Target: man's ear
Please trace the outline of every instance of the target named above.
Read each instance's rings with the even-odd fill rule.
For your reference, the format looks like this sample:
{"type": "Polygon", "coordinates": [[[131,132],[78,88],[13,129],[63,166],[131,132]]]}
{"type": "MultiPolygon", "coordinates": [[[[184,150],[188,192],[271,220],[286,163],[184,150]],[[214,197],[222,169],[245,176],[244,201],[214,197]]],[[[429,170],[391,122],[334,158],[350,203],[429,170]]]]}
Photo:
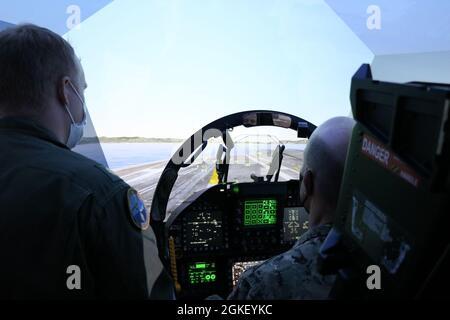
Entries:
{"type": "Polygon", "coordinates": [[[306,170],[303,177],[303,182],[307,196],[309,197],[313,195],[314,185],[314,176],[311,170],[306,170]]]}
{"type": "Polygon", "coordinates": [[[69,94],[70,78],[67,76],[63,76],[57,83],[57,97],[59,102],[63,105],[68,105],[69,103],[69,94]]]}

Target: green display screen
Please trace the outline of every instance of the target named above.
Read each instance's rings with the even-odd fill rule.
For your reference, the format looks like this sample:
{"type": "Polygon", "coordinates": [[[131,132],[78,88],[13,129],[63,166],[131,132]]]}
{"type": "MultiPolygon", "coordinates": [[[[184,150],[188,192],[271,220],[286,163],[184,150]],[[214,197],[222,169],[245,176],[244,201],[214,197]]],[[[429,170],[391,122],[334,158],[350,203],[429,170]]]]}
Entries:
{"type": "Polygon", "coordinates": [[[188,264],[188,272],[190,284],[196,284],[211,283],[216,281],[216,268],[215,263],[205,262],[196,262],[188,264]]]}
{"type": "Polygon", "coordinates": [[[256,200],[248,200],[244,202],[244,226],[251,226],[272,225],[276,223],[277,211],[277,200],[271,199],[260,199],[256,200]]]}

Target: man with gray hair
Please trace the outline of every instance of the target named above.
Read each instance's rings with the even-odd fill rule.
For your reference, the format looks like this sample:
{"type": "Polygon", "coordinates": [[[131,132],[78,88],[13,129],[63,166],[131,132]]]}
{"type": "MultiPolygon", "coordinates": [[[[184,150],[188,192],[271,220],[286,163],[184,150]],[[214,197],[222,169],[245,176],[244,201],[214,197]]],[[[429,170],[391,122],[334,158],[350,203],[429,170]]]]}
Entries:
{"type": "Polygon", "coordinates": [[[239,280],[238,284],[227,299],[326,299],[336,278],[332,275],[324,276],[317,272],[316,260],[321,246],[331,228],[337,204],[347,151],[354,120],[346,117],[336,117],[325,122],[314,131],[309,140],[304,152],[304,160],[300,175],[300,201],[309,215],[309,229],[296,243],[290,250],[246,271],[239,280]]]}
{"type": "Polygon", "coordinates": [[[87,86],[82,67],[71,46],[62,38],[49,30],[32,25],[23,25],[0,31],[0,151],[0,299],[29,298],[173,298],[172,284],[159,259],[154,232],[149,225],[149,214],[137,192],[118,177],[99,164],[71,151],[82,137],[87,115],[84,93],[87,86]]]}

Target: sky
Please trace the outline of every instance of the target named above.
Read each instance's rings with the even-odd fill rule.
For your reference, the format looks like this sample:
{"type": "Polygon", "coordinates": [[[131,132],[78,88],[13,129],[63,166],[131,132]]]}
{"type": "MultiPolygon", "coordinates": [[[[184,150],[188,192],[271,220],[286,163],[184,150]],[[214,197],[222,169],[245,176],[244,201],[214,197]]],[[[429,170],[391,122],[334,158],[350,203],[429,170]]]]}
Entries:
{"type": "MultiPolygon", "coordinates": [[[[95,0],[42,0],[30,2],[26,0],[6,1],[0,0],[0,19],[12,23],[32,22],[49,28],[65,36],[74,47],[83,64],[89,86],[85,99],[98,136],[134,136],[184,138],[215,119],[236,112],[254,109],[269,109],[292,113],[318,125],[329,117],[350,114],[349,95],[350,77],[362,63],[371,63],[373,54],[336,13],[341,9],[335,5],[331,7],[321,0],[95,0]],[[80,27],[67,32],[68,8],[74,5],[79,6],[83,22],[80,27]]],[[[358,20],[365,24],[366,15],[362,15],[358,20]]]]}
{"type": "Polygon", "coordinates": [[[327,4],[320,0],[248,1],[210,0],[185,1],[171,0],[115,0],[80,24],[80,28],[71,30],[65,36],[73,46],[83,65],[89,87],[85,92],[87,105],[98,136],[132,136],[185,138],[206,124],[220,117],[236,112],[254,109],[268,109],[291,113],[317,124],[333,116],[350,114],[349,96],[350,78],[360,65],[372,62],[373,54],[334,12],[327,4]]]}
{"type": "Polygon", "coordinates": [[[403,54],[444,51],[450,50],[450,23],[449,19],[450,1],[446,0],[435,0],[429,1],[421,0],[327,0],[325,1],[376,55],[382,55],[403,54]],[[378,27],[374,29],[375,25],[371,19],[367,19],[371,27],[369,28],[366,23],[361,23],[365,18],[372,15],[378,15],[379,19],[378,27]]]}
{"type": "MultiPolygon", "coordinates": [[[[374,79],[400,82],[417,80],[437,82],[450,82],[448,70],[450,53],[450,23],[448,19],[450,0],[425,1],[407,0],[209,0],[43,0],[31,2],[27,0],[0,0],[0,29],[4,27],[3,21],[10,23],[32,22],[49,28],[68,38],[82,60],[89,85],[86,95],[89,112],[99,136],[133,136],[185,138],[209,122],[228,114],[251,109],[272,109],[294,114],[318,125],[329,117],[350,114],[349,96],[350,78],[362,63],[371,63],[374,79]],[[81,10],[81,27],[69,31],[70,11],[75,4],[81,10]],[[379,14],[379,22],[369,27],[374,8],[379,14]]],[[[92,132],[88,125],[87,135],[92,132]]]]}

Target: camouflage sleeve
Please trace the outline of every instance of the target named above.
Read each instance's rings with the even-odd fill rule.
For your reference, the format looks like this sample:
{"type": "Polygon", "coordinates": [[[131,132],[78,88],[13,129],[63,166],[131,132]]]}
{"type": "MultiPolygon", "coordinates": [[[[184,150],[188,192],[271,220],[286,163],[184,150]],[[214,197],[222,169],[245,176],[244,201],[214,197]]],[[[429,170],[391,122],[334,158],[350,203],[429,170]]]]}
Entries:
{"type": "Polygon", "coordinates": [[[279,257],[275,257],[269,260],[268,260],[257,266],[250,268],[242,274],[237,285],[228,297],[228,300],[263,300],[272,299],[275,297],[273,291],[275,288],[274,283],[279,281],[277,278],[278,272],[274,269],[273,260],[279,257]]]}
{"type": "Polygon", "coordinates": [[[254,278],[255,276],[254,272],[255,272],[254,267],[253,267],[244,272],[241,276],[236,286],[230,294],[227,299],[228,300],[250,300],[250,291],[254,291],[255,289],[251,284],[249,281],[250,278],[254,278]]]}
{"type": "Polygon", "coordinates": [[[272,258],[255,267],[248,269],[240,278],[238,284],[227,299],[234,300],[256,300],[279,299],[326,299],[330,289],[334,281],[334,275],[322,276],[317,271],[316,261],[318,250],[322,242],[320,237],[309,238],[304,243],[300,243],[288,251],[272,258]]]}

